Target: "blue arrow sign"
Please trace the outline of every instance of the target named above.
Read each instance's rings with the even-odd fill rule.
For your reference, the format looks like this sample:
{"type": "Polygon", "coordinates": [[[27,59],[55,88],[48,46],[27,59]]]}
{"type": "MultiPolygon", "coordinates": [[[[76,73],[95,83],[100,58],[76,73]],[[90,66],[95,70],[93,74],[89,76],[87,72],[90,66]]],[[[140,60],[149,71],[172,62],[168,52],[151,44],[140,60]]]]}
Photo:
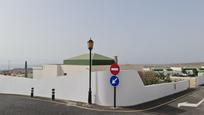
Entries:
{"type": "Polygon", "coordinates": [[[110,79],[110,83],[113,87],[117,87],[119,84],[119,78],[116,76],[112,76],[110,79]]]}

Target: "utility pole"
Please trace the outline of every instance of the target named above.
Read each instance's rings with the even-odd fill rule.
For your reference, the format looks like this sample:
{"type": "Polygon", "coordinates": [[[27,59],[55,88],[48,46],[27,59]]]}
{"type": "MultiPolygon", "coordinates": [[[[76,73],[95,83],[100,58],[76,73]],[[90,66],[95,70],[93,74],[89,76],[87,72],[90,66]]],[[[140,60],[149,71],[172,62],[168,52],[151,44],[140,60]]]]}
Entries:
{"type": "Polygon", "coordinates": [[[27,65],[27,61],[25,61],[25,76],[27,79],[28,75],[28,70],[27,65]]]}
{"type": "Polygon", "coordinates": [[[8,60],[8,72],[10,69],[10,60],[8,60]]]}

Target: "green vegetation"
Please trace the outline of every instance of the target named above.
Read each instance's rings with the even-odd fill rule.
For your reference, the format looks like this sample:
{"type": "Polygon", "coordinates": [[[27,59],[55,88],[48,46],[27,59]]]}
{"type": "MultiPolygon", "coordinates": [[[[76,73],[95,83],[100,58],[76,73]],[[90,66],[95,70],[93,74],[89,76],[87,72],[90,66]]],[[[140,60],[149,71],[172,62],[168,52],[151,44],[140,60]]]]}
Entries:
{"type": "Polygon", "coordinates": [[[168,75],[166,76],[162,73],[156,73],[153,71],[140,71],[138,72],[144,84],[145,85],[149,85],[163,83],[171,82],[170,76],[168,75]]]}
{"type": "Polygon", "coordinates": [[[199,68],[199,71],[204,72],[204,68],[199,68]]]}
{"type": "Polygon", "coordinates": [[[153,71],[165,71],[162,69],[153,69],[153,71]]]}
{"type": "Polygon", "coordinates": [[[182,68],[182,73],[188,74],[190,76],[198,76],[198,72],[197,68],[182,68]],[[191,74],[191,72],[192,72],[192,73],[191,74]]]}
{"type": "Polygon", "coordinates": [[[156,73],[156,77],[160,79],[160,82],[171,82],[171,80],[169,74],[165,75],[162,73],[156,73]]]}
{"type": "Polygon", "coordinates": [[[168,68],[165,70],[169,71],[173,71],[173,69],[168,68]]]}

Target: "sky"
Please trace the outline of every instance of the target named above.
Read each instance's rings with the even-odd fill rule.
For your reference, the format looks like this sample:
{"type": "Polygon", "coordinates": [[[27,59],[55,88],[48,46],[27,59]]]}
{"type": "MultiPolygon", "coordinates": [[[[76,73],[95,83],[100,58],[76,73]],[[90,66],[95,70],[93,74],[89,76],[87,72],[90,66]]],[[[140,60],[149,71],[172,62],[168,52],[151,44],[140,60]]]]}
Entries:
{"type": "Polygon", "coordinates": [[[204,1],[202,0],[0,0],[0,67],[7,64],[8,62],[12,65],[24,64],[24,61],[27,60],[29,64],[47,64],[62,63],[64,59],[79,55],[79,54],[88,53],[87,42],[91,36],[94,41],[94,47],[93,52],[112,57],[118,55],[119,63],[138,64],[155,64],[193,62],[204,62],[204,14],[204,1]]]}

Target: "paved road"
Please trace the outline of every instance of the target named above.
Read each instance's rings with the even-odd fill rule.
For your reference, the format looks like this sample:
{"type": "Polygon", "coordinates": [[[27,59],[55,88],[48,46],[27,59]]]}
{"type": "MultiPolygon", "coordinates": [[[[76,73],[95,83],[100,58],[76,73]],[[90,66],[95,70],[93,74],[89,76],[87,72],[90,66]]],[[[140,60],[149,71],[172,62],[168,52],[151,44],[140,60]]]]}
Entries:
{"type": "Polygon", "coordinates": [[[167,105],[162,106],[156,109],[149,111],[150,112],[155,114],[166,115],[204,115],[204,103],[203,103],[197,107],[196,108],[188,107],[183,107],[179,108],[177,107],[178,103],[185,102],[193,103],[197,103],[203,99],[204,97],[204,86],[201,86],[200,88],[195,91],[192,92],[183,98],[177,100],[167,105]]]}
{"type": "MultiPolygon", "coordinates": [[[[34,100],[28,97],[12,95],[5,95],[0,94],[0,115],[81,115],[104,115],[104,114],[111,115],[124,115],[124,113],[106,112],[101,112],[88,110],[82,109],[76,107],[72,107],[61,104],[51,103],[43,101],[38,100],[34,100]]],[[[133,113],[132,113],[126,113],[129,115],[142,115],[138,113],[137,114],[133,113]]],[[[142,114],[145,115],[147,114],[142,114]]]]}
{"type": "Polygon", "coordinates": [[[68,106],[62,104],[47,102],[38,100],[34,100],[29,97],[24,96],[10,95],[0,94],[0,115],[81,115],[79,114],[86,115],[105,115],[103,114],[110,115],[203,115],[204,111],[204,104],[202,103],[199,107],[195,108],[184,107],[178,108],[177,107],[178,103],[187,101],[189,102],[196,103],[202,99],[204,98],[204,87],[200,87],[199,89],[190,93],[185,97],[177,100],[171,103],[152,110],[141,112],[127,113],[109,112],[105,112],[89,110],[68,106]]]}

